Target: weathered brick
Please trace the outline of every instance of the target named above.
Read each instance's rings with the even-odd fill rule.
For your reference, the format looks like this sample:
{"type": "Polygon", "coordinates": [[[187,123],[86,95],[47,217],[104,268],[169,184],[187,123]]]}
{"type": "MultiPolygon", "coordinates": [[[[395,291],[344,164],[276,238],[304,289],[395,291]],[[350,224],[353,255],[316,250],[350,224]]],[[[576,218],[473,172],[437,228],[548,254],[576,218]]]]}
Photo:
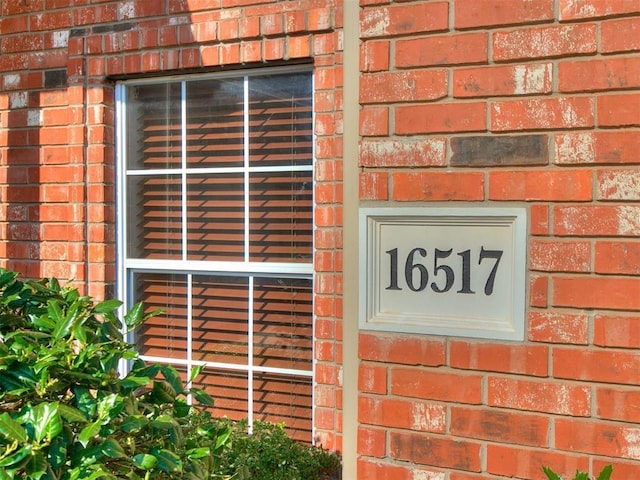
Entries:
{"type": "Polygon", "coordinates": [[[493,442],[543,447],[547,445],[548,440],[549,418],[541,415],[526,414],[497,409],[459,407],[453,406],[451,410],[450,431],[453,435],[469,438],[489,440],[493,442]]]}
{"type": "Polygon", "coordinates": [[[488,37],[486,33],[467,33],[452,35],[441,35],[405,40],[397,40],[395,46],[395,66],[399,68],[426,67],[450,65],[458,65],[480,63],[486,63],[488,59],[488,37]]]}
{"type": "Polygon", "coordinates": [[[556,134],[554,144],[555,163],[560,165],[573,164],[640,164],[640,157],[637,153],[640,149],[640,135],[633,131],[621,131],[580,132],[556,134]]]}
{"type": "Polygon", "coordinates": [[[635,88],[640,87],[640,56],[597,59],[583,61],[563,61],[558,66],[558,88],[561,93],[603,91],[635,88]]]}
{"type": "Polygon", "coordinates": [[[627,52],[640,50],[640,17],[634,17],[632,18],[627,18],[604,21],[601,25],[601,51],[606,53],[627,52]]]}
{"type": "Polygon", "coordinates": [[[608,236],[640,236],[640,206],[631,204],[629,205],[580,205],[574,206],[558,205],[553,207],[554,223],[554,231],[555,235],[608,236]]]}
{"type": "Polygon", "coordinates": [[[429,71],[417,71],[378,73],[363,75],[360,79],[360,102],[364,104],[371,103],[381,103],[435,100],[447,96],[447,72],[443,70],[431,70],[429,71]]]}
{"type": "Polygon", "coordinates": [[[574,25],[566,25],[520,29],[496,32],[493,36],[493,60],[499,61],[570,56],[595,53],[597,49],[597,28],[595,24],[578,24],[574,25]]]}
{"type": "Polygon", "coordinates": [[[390,57],[390,42],[387,40],[374,41],[369,41],[363,42],[360,48],[360,70],[363,72],[370,72],[385,71],[389,69],[390,57]]]}
{"type": "Polygon", "coordinates": [[[624,14],[640,12],[640,2],[637,0],[610,0],[606,1],[596,0],[560,0],[559,5],[560,21],[566,21],[595,18],[624,14]]]}
{"type": "Polygon", "coordinates": [[[366,167],[399,167],[444,166],[446,159],[446,143],[443,137],[432,137],[425,139],[363,139],[360,143],[359,165],[366,167]]]}
{"type": "Polygon", "coordinates": [[[553,376],[557,378],[596,382],[636,385],[640,378],[640,355],[634,351],[625,351],[606,349],[585,349],[566,346],[568,347],[555,347],[553,354],[553,376]]]}
{"type": "Polygon", "coordinates": [[[453,92],[454,96],[460,98],[528,95],[550,93],[552,89],[552,75],[553,67],[551,63],[541,64],[515,65],[467,68],[453,70],[453,76],[454,88],[453,92]]]}
{"type": "Polygon", "coordinates": [[[598,314],[594,316],[593,324],[594,326],[594,344],[605,347],[611,347],[632,348],[636,349],[640,348],[640,316],[619,315],[611,314],[598,314]]]}
{"type": "Polygon", "coordinates": [[[543,271],[588,272],[591,270],[591,243],[584,241],[580,242],[532,240],[529,244],[529,268],[532,270],[543,271]]]}
{"type": "Polygon", "coordinates": [[[595,122],[595,108],[593,99],[585,97],[561,97],[544,99],[540,98],[524,100],[502,101],[494,102],[491,106],[491,130],[500,132],[505,131],[551,129],[567,129],[589,127],[593,127],[595,122]]]}
{"type": "Polygon", "coordinates": [[[636,389],[631,389],[620,387],[600,386],[596,391],[596,413],[598,417],[606,419],[633,423],[637,423],[637,419],[640,414],[640,392],[636,389]]]}
{"type": "Polygon", "coordinates": [[[412,105],[395,107],[395,134],[404,135],[443,133],[454,133],[483,131],[487,130],[486,111],[486,104],[478,102],[470,103],[446,103],[426,105],[412,105]]]}
{"type": "Polygon", "coordinates": [[[589,420],[564,419],[560,418],[555,421],[555,442],[556,448],[573,452],[579,452],[611,457],[621,457],[640,461],[640,427],[636,426],[617,423],[606,423],[589,420]],[[576,432],[580,432],[577,436],[576,432]]]}
{"type": "Polygon", "coordinates": [[[508,4],[501,0],[455,0],[455,26],[460,29],[478,27],[551,21],[554,17],[554,0],[538,0],[534,2],[512,2],[508,4]]]}
{"type": "Polygon", "coordinates": [[[381,6],[376,8],[362,9],[360,16],[360,34],[362,38],[380,37],[391,35],[405,35],[411,33],[421,33],[435,31],[442,31],[448,29],[448,2],[441,1],[408,5],[381,6]]]}
{"type": "Polygon", "coordinates": [[[369,333],[362,333],[359,338],[360,345],[359,352],[361,360],[404,364],[436,366],[443,365],[445,361],[445,344],[444,340],[425,337],[415,337],[388,335],[381,335],[369,333]]]}
{"type": "Polygon", "coordinates": [[[361,396],[359,400],[358,419],[361,423],[375,425],[390,428],[398,428],[416,431],[439,433],[444,433],[446,427],[447,409],[445,405],[423,401],[395,399],[377,396],[361,396]]]}
{"type": "Polygon", "coordinates": [[[480,201],[484,199],[484,174],[477,172],[404,172],[392,174],[392,199],[398,201],[480,201]]]}
{"type": "Polygon", "coordinates": [[[389,195],[388,188],[388,172],[379,172],[363,171],[359,177],[359,196],[360,200],[388,200],[389,195]]]}
{"type": "Polygon", "coordinates": [[[471,167],[510,166],[525,165],[546,165],[548,161],[548,135],[497,136],[483,135],[481,136],[468,136],[454,137],[450,139],[452,154],[450,161],[452,166],[471,167]]]}
{"type": "Polygon", "coordinates": [[[587,201],[592,199],[592,173],[588,170],[576,170],[572,171],[564,170],[555,171],[547,170],[538,170],[534,171],[494,171],[489,173],[488,196],[490,200],[514,200],[537,201],[541,200],[552,201],[587,201]]]}
{"type": "Polygon", "coordinates": [[[597,198],[601,200],[628,201],[636,201],[640,200],[640,171],[637,169],[608,169],[597,171],[597,198]]]}
{"type": "Polygon", "coordinates": [[[392,457],[401,460],[409,460],[414,463],[429,465],[436,465],[442,468],[450,468],[469,471],[479,472],[481,467],[480,456],[481,445],[477,442],[467,441],[433,435],[390,432],[390,453],[392,457]]]}

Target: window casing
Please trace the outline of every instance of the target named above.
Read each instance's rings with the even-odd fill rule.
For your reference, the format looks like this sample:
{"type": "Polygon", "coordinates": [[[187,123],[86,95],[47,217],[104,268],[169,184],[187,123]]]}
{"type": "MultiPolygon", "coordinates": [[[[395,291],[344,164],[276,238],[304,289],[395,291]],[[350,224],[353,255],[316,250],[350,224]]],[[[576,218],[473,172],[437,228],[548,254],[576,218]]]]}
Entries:
{"type": "Polygon", "coordinates": [[[167,313],[151,319],[135,332],[133,340],[145,360],[173,365],[188,379],[191,369],[202,364],[204,370],[194,383],[214,396],[216,415],[243,418],[285,422],[294,437],[311,442],[313,376],[312,255],[313,195],[312,70],[298,67],[294,69],[276,69],[122,82],[117,88],[118,124],[118,246],[119,289],[127,308],[142,300],[148,310],[161,308],[167,313]]]}

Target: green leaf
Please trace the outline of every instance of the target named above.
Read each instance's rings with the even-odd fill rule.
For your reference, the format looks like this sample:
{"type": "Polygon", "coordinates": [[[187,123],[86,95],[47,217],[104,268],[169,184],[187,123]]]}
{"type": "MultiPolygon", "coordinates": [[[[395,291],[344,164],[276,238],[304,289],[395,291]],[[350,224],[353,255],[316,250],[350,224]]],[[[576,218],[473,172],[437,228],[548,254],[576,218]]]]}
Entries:
{"type": "Polygon", "coordinates": [[[202,365],[192,366],[189,377],[189,382],[191,382],[198,376],[199,376],[202,371],[205,367],[204,365],[202,365]]]}
{"type": "Polygon", "coordinates": [[[543,470],[545,474],[549,480],[562,480],[562,478],[554,472],[548,467],[543,467],[543,470]]]}
{"type": "Polygon", "coordinates": [[[19,464],[24,460],[30,456],[33,450],[33,446],[29,443],[12,454],[0,460],[0,467],[6,467],[13,466],[19,464]]]}
{"type": "Polygon", "coordinates": [[[132,415],[125,418],[122,423],[120,427],[125,433],[137,433],[149,424],[149,420],[146,416],[142,415],[132,415]]]}
{"type": "Polygon", "coordinates": [[[143,322],[144,307],[141,301],[134,305],[124,316],[125,324],[129,330],[132,330],[143,322]]]}
{"type": "Polygon", "coordinates": [[[158,403],[172,403],[175,399],[176,393],[172,386],[168,382],[164,381],[153,381],[153,394],[155,398],[158,403]]]}
{"type": "Polygon", "coordinates": [[[8,440],[13,442],[14,441],[22,443],[26,443],[28,439],[28,436],[26,431],[21,424],[14,420],[7,412],[6,412],[0,415],[0,433],[8,440]]]}
{"type": "Polygon", "coordinates": [[[133,462],[135,466],[143,470],[150,470],[156,467],[158,463],[158,459],[154,456],[149,454],[138,454],[133,457],[133,462]]]}
{"type": "Polygon", "coordinates": [[[62,404],[59,404],[58,409],[59,414],[61,415],[63,419],[71,423],[81,422],[85,422],[88,420],[84,413],[78,409],[74,407],[62,404]]]}
{"type": "Polygon", "coordinates": [[[38,480],[43,477],[46,473],[47,467],[47,462],[45,457],[42,452],[35,452],[35,454],[31,455],[30,459],[27,463],[25,470],[28,480],[38,480]]]}
{"type": "Polygon", "coordinates": [[[63,314],[59,301],[53,300],[48,303],[47,311],[50,318],[56,323],[52,333],[53,340],[59,340],[69,334],[70,328],[73,321],[73,316],[69,315],[66,318],[63,314]]]}
{"type": "Polygon", "coordinates": [[[102,426],[102,422],[99,418],[99,420],[93,422],[87,425],[83,428],[78,436],[78,441],[83,445],[81,446],[86,447],[93,437],[94,438],[100,431],[102,426]]]}
{"type": "Polygon", "coordinates": [[[165,472],[175,472],[182,471],[182,462],[178,455],[168,450],[155,447],[151,450],[151,454],[157,458],[158,462],[158,468],[165,472]]]}
{"type": "Polygon", "coordinates": [[[596,480],[609,480],[612,474],[613,469],[613,465],[608,465],[603,468],[603,469],[598,476],[596,480]]]}
{"type": "Polygon", "coordinates": [[[173,388],[176,394],[180,394],[184,392],[183,382],[179,374],[175,368],[170,365],[163,365],[161,368],[161,372],[166,380],[173,388]]]}
{"type": "Polygon", "coordinates": [[[113,438],[108,438],[101,446],[101,450],[104,455],[110,458],[122,458],[126,456],[125,452],[121,445],[113,438]]]}
{"type": "Polygon", "coordinates": [[[119,308],[123,303],[122,301],[115,299],[111,299],[100,302],[93,309],[95,313],[104,314],[113,312],[119,308]]]}
{"type": "Polygon", "coordinates": [[[67,446],[66,439],[61,436],[57,436],[51,443],[49,450],[49,461],[54,469],[57,469],[61,467],[65,464],[67,457],[67,446]]]}
{"type": "Polygon", "coordinates": [[[148,385],[152,380],[148,377],[144,376],[140,376],[129,374],[128,376],[121,380],[121,384],[123,388],[128,389],[133,389],[148,385]]]}
{"type": "Polygon", "coordinates": [[[34,428],[34,440],[37,442],[41,442],[46,439],[49,442],[56,436],[62,432],[62,421],[58,412],[59,403],[41,403],[31,408],[30,419],[34,428]]]}
{"type": "Polygon", "coordinates": [[[193,459],[197,459],[207,457],[212,453],[208,447],[198,447],[196,448],[190,449],[185,452],[185,454],[188,458],[193,459]]]}
{"type": "Polygon", "coordinates": [[[214,406],[214,402],[213,398],[202,389],[194,388],[190,388],[190,392],[198,402],[202,404],[210,407],[214,406]]]}

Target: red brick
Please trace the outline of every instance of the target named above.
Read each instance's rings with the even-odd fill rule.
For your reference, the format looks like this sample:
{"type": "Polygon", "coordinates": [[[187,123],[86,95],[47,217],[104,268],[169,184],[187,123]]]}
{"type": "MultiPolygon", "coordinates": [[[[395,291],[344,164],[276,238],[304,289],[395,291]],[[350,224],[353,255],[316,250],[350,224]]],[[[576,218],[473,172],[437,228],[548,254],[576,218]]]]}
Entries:
{"type": "Polygon", "coordinates": [[[594,327],[594,345],[609,347],[632,348],[636,349],[640,348],[640,316],[633,316],[609,314],[596,314],[593,321],[594,327]]]}
{"type": "Polygon", "coordinates": [[[363,479],[390,480],[414,480],[413,468],[387,463],[377,463],[360,457],[358,460],[358,478],[363,479]]]}
{"type": "Polygon", "coordinates": [[[392,367],[391,372],[391,394],[430,400],[434,400],[470,404],[480,404],[482,400],[482,388],[483,376],[479,375],[444,372],[433,369],[398,367],[392,367]]]}
{"type": "Polygon", "coordinates": [[[386,136],[389,132],[389,107],[365,107],[360,110],[360,127],[359,131],[361,136],[386,136]]]}
{"type": "Polygon", "coordinates": [[[633,131],[621,131],[582,132],[578,133],[564,133],[555,135],[555,162],[562,165],[571,164],[640,164],[640,157],[637,153],[640,149],[640,135],[633,131]]]}
{"type": "Polygon", "coordinates": [[[529,245],[529,267],[531,270],[555,272],[561,271],[568,272],[589,272],[591,267],[591,242],[567,242],[532,240],[529,245]]]}
{"type": "Polygon", "coordinates": [[[576,470],[587,471],[589,466],[589,459],[583,455],[575,455],[565,452],[557,452],[547,449],[530,449],[509,445],[501,445],[487,444],[487,472],[496,475],[519,478],[541,478],[541,466],[548,466],[556,472],[573,474],[576,470]]]}
{"type": "Polygon", "coordinates": [[[559,9],[561,21],[566,21],[601,17],[640,12],[640,1],[636,0],[609,0],[605,1],[599,0],[560,0],[560,5],[559,9]]]}
{"type": "Polygon", "coordinates": [[[554,234],[559,235],[587,235],[606,236],[610,235],[625,236],[640,236],[640,206],[630,204],[628,205],[588,205],[570,206],[558,205],[553,208],[554,224],[554,234]]]}
{"type": "Polygon", "coordinates": [[[628,52],[640,50],[640,18],[630,18],[610,20],[602,22],[601,27],[601,51],[606,53],[623,52],[628,52]]]}
{"type": "Polygon", "coordinates": [[[451,341],[449,348],[449,363],[451,367],[455,368],[531,375],[532,376],[547,376],[548,366],[547,356],[548,350],[546,346],[537,345],[525,346],[520,346],[485,343],[474,343],[463,341],[451,341]]]}
{"type": "Polygon", "coordinates": [[[544,99],[540,98],[524,100],[502,101],[493,103],[491,107],[491,131],[506,131],[540,129],[564,129],[588,127],[593,127],[595,120],[594,103],[592,99],[585,97],[563,97],[544,99]]]}
{"type": "Polygon", "coordinates": [[[626,351],[606,349],[587,349],[576,347],[555,347],[553,353],[553,377],[558,378],[595,382],[637,385],[640,381],[640,355],[635,351],[626,351]]]}
{"type": "Polygon", "coordinates": [[[606,127],[613,127],[622,126],[627,127],[640,125],[640,94],[627,95],[614,95],[598,96],[597,103],[598,125],[606,127]]]}
{"type": "Polygon", "coordinates": [[[395,66],[399,68],[424,67],[450,65],[457,65],[479,63],[486,63],[488,59],[488,37],[486,33],[466,33],[468,34],[442,35],[405,40],[397,40],[395,47],[395,66]]]}
{"type": "Polygon", "coordinates": [[[361,76],[360,81],[360,102],[364,104],[373,103],[386,103],[402,101],[422,101],[439,99],[447,96],[447,72],[443,70],[431,70],[427,71],[416,71],[381,73],[370,74],[361,76]]]}
{"type": "MultiPolygon", "coordinates": [[[[573,385],[566,382],[559,382],[541,381],[508,377],[489,377],[487,384],[488,406],[554,414],[586,417],[591,415],[591,387],[577,384],[573,385]]],[[[525,442],[516,442],[521,445],[525,442]]]]}
{"type": "Polygon", "coordinates": [[[357,450],[358,454],[371,457],[384,457],[386,452],[386,429],[378,429],[365,426],[358,426],[357,450]]]}
{"type": "Polygon", "coordinates": [[[444,433],[446,425],[447,407],[441,404],[436,404],[423,401],[413,401],[376,397],[360,396],[358,404],[358,419],[360,423],[368,424],[390,428],[398,428],[416,431],[439,433],[444,433]]]}
{"type": "Polygon", "coordinates": [[[584,92],[636,88],[640,87],[640,56],[629,57],[597,59],[585,61],[571,61],[561,62],[558,67],[558,88],[560,92],[584,92]]]}
{"type": "Polygon", "coordinates": [[[399,167],[444,166],[446,161],[446,140],[442,137],[431,137],[427,139],[363,139],[360,143],[359,166],[366,167],[399,167]]]}
{"type": "Polygon", "coordinates": [[[450,433],[459,437],[488,440],[495,442],[544,447],[548,442],[547,434],[549,427],[549,418],[541,415],[525,414],[496,409],[457,407],[451,407],[450,433]]]}
{"type": "Polygon", "coordinates": [[[502,0],[455,0],[455,26],[459,29],[477,27],[550,21],[554,18],[554,0],[537,0],[533,2],[519,1],[506,3],[502,0]]]}
{"type": "Polygon", "coordinates": [[[616,387],[600,386],[596,391],[597,416],[604,419],[635,423],[640,416],[640,391],[634,388],[630,389],[616,387]]]}
{"type": "Polygon", "coordinates": [[[432,339],[424,337],[412,337],[396,335],[386,335],[366,333],[361,333],[359,339],[359,357],[363,360],[414,365],[439,366],[445,363],[445,341],[440,339],[432,339]]]}
{"type": "Polygon", "coordinates": [[[526,65],[516,65],[468,68],[453,70],[454,88],[453,92],[454,96],[460,98],[541,94],[550,93],[552,89],[552,64],[530,64],[526,65]]]}
{"type": "Polygon", "coordinates": [[[586,201],[592,199],[592,173],[588,170],[541,170],[535,171],[530,170],[526,171],[495,171],[489,173],[489,200],[518,200],[533,201],[537,200],[556,201],[586,201]]]}
{"type": "Polygon", "coordinates": [[[589,340],[589,317],[585,314],[572,314],[553,311],[543,311],[533,310],[528,312],[528,339],[535,342],[558,343],[582,345],[586,345],[589,340]]]}
{"type": "Polygon", "coordinates": [[[448,2],[441,1],[411,5],[384,6],[373,8],[366,8],[361,11],[360,18],[360,37],[365,38],[378,37],[390,35],[405,35],[411,33],[421,33],[436,31],[443,31],[448,29],[448,2]]]}
{"type": "Polygon", "coordinates": [[[474,102],[472,103],[447,103],[428,105],[399,106],[395,108],[395,134],[404,135],[483,131],[487,130],[486,115],[486,103],[474,102]]]}
{"type": "Polygon", "coordinates": [[[603,200],[607,200],[622,201],[620,200],[635,201],[640,200],[640,172],[636,169],[608,169],[597,171],[597,177],[598,199],[603,200]]]}
{"type": "Polygon", "coordinates": [[[358,390],[362,392],[383,394],[387,394],[387,367],[385,366],[376,365],[361,363],[359,367],[358,380],[358,390]]]}
{"type": "Polygon", "coordinates": [[[398,201],[480,201],[484,199],[484,174],[476,172],[403,172],[392,174],[392,199],[398,201]]]}
{"type": "Polygon", "coordinates": [[[538,204],[536,205],[531,205],[529,211],[530,228],[529,229],[531,235],[549,235],[549,205],[538,204]]]}
{"type": "Polygon", "coordinates": [[[595,53],[597,49],[597,28],[595,24],[578,24],[574,25],[567,25],[531,28],[496,32],[493,36],[493,46],[492,53],[494,61],[572,56],[591,53],[595,53]]]}
{"type": "Polygon", "coordinates": [[[360,48],[360,72],[370,72],[385,71],[389,69],[390,55],[390,42],[387,40],[383,40],[379,41],[367,41],[363,43],[360,48]]]}
{"type": "Polygon", "coordinates": [[[359,200],[388,200],[389,196],[388,187],[388,174],[385,172],[376,172],[364,171],[359,176],[359,200]]]}
{"type": "Polygon", "coordinates": [[[640,275],[640,243],[635,242],[613,241],[598,241],[595,246],[595,269],[596,273],[615,274],[640,275]]]}
{"type": "Polygon", "coordinates": [[[436,465],[441,468],[449,468],[477,472],[481,470],[481,445],[475,442],[459,440],[435,435],[390,432],[390,454],[393,458],[401,460],[408,460],[414,463],[426,465],[436,465]]]}
{"type": "Polygon", "coordinates": [[[640,310],[640,278],[598,277],[572,277],[568,278],[554,278],[553,283],[553,305],[578,308],[596,308],[626,310],[640,310]]]}
{"type": "Polygon", "coordinates": [[[557,419],[555,423],[555,444],[557,449],[612,457],[621,457],[640,461],[640,427],[616,423],[606,423],[587,420],[557,419]]]}

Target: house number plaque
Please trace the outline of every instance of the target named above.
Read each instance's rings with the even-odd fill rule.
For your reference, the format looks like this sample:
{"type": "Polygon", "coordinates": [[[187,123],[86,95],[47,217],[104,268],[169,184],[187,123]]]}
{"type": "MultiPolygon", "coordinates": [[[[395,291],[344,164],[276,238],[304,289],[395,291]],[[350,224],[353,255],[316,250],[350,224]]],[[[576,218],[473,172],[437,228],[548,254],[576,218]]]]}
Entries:
{"type": "Polygon", "coordinates": [[[360,209],[360,260],[360,327],[364,329],[513,340],[522,340],[524,333],[526,245],[526,210],[522,208],[400,208],[360,209]]]}

